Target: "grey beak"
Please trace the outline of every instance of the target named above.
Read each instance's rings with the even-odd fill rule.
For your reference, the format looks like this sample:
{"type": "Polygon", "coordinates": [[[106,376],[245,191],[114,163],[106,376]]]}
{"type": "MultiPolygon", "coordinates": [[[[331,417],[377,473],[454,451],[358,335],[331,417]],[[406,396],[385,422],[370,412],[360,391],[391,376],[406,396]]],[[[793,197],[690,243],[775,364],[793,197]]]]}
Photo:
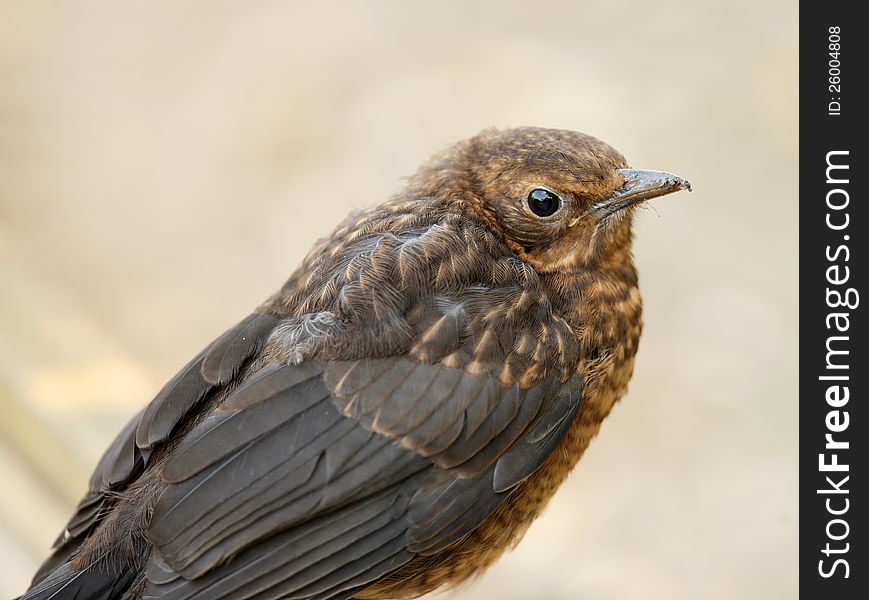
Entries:
{"type": "Polygon", "coordinates": [[[688,181],[671,173],[660,171],[629,169],[620,169],[619,173],[624,177],[624,185],[600,207],[608,212],[612,213],[645,200],[668,194],[685,189],[691,192],[691,186],[688,181]]]}

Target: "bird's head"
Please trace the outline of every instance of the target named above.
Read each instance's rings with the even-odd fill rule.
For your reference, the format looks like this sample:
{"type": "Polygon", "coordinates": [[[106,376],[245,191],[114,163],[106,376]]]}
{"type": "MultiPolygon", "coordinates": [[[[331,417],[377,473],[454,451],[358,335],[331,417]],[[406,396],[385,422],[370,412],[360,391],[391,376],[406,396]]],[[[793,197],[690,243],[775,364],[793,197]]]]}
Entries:
{"type": "Polygon", "coordinates": [[[589,268],[610,260],[619,260],[630,254],[631,218],[634,210],[646,200],[691,187],[687,181],[669,173],[630,169],[624,157],[612,147],[594,137],[574,131],[526,127],[503,130],[487,130],[440,155],[424,166],[412,180],[431,190],[421,190],[434,196],[447,192],[463,206],[497,232],[517,254],[541,272],[589,268]]]}

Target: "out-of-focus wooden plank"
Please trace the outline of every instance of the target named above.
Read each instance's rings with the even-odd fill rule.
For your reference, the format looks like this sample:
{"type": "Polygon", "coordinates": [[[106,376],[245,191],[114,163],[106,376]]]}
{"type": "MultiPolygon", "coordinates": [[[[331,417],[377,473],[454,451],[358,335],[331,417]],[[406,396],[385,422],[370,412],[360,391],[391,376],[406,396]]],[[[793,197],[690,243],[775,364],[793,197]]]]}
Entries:
{"type": "Polygon", "coordinates": [[[33,475],[41,479],[50,490],[68,505],[75,503],[83,492],[81,484],[88,476],[85,468],[70,455],[68,448],[47,430],[44,424],[27,408],[13,399],[6,384],[0,378],[0,435],[7,447],[11,447],[24,463],[33,471],[33,475]]]}
{"type": "Polygon", "coordinates": [[[16,598],[26,589],[37,563],[27,555],[19,540],[14,539],[4,524],[0,529],[0,562],[3,566],[3,572],[0,578],[0,598],[16,598]]]}
{"type": "MultiPolygon", "coordinates": [[[[5,403],[19,404],[18,418],[41,423],[42,435],[38,443],[52,444],[69,456],[69,461],[79,463],[78,468],[68,470],[68,477],[79,477],[78,493],[82,492],[86,477],[115,432],[158,391],[159,385],[93,311],[37,270],[26,270],[0,253],[0,343],[0,377],[6,396],[5,403]]],[[[25,436],[18,436],[21,442],[33,447],[36,441],[25,441],[25,436]]]]}
{"type": "MultiPolygon", "coordinates": [[[[48,555],[51,544],[61,531],[69,516],[69,501],[58,496],[52,482],[21,457],[17,447],[11,446],[5,432],[0,435],[0,472],[3,476],[4,488],[0,496],[0,584],[0,598],[14,597],[23,592],[39,563],[48,555]]],[[[0,422],[5,421],[7,414],[4,410],[0,422]]]]}

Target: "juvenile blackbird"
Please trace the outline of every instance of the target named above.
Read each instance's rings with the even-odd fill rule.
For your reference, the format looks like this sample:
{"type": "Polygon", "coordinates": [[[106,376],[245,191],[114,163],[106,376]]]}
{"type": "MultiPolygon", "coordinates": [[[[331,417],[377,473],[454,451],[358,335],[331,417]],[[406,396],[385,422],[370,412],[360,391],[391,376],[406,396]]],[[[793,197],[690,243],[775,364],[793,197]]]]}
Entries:
{"type": "Polygon", "coordinates": [[[319,241],[279,292],[194,357],[120,433],[97,466],[87,492],[24,599],[197,598],[385,599],[414,597],[481,572],[522,536],[579,458],[628,384],[641,331],[641,302],[631,250],[631,220],[636,207],[651,198],[690,187],[686,181],[669,173],[629,169],[619,152],[591,136],[571,131],[524,128],[486,131],[435,156],[410,179],[405,189],[382,205],[350,216],[329,236],[319,241]]]}

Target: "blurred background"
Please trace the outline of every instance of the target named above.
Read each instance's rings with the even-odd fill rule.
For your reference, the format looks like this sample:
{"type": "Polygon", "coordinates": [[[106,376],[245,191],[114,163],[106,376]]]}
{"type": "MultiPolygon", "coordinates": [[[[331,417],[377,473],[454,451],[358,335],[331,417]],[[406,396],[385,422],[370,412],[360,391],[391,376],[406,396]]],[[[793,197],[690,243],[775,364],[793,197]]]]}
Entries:
{"type": "Polygon", "coordinates": [[[670,170],[691,180],[696,191],[659,199],[638,218],[635,249],[646,306],[646,327],[630,392],[613,413],[579,466],[519,547],[481,578],[438,599],[786,599],[797,595],[797,2],[659,0],[655,3],[581,2],[392,2],[160,1],[155,2],[0,0],[0,473],[0,598],[20,594],[69,516],[101,452],[122,425],[199,349],[246,314],[281,284],[311,245],[351,210],[384,201],[428,155],[485,127],[531,125],[576,129],[598,136],[622,151],[634,167],[670,170]]]}

